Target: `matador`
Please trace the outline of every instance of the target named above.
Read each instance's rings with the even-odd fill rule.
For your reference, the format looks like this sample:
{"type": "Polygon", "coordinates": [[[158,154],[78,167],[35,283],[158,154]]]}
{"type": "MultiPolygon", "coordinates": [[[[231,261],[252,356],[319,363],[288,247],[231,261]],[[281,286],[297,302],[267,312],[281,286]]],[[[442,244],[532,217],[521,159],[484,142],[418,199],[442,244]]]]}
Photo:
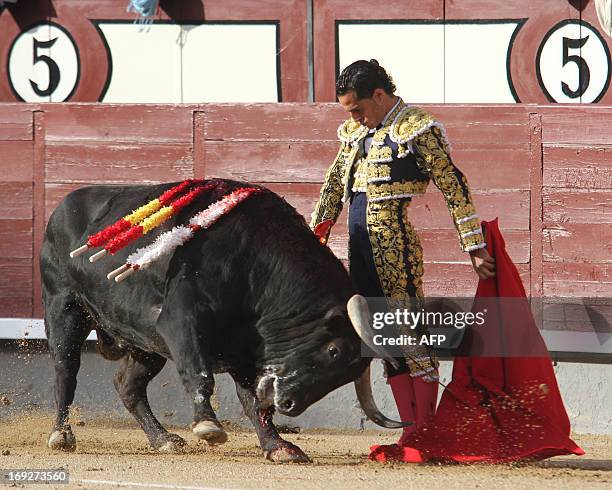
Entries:
{"type": "MultiPolygon", "coordinates": [[[[461,250],[469,252],[476,273],[483,278],[494,276],[494,262],[485,249],[486,245],[466,178],[451,160],[449,144],[443,126],[423,109],[408,105],[396,94],[393,80],[375,60],[367,61],[359,60],[345,68],[337,80],[336,91],[340,104],[352,116],[337,129],[341,147],[328,171],[312,216],[311,229],[324,222],[335,223],[345,203],[349,202],[349,263],[350,275],[358,292],[367,297],[384,297],[399,304],[410,298],[418,302],[423,299],[422,277],[424,272],[422,249],[419,238],[409,219],[409,208],[413,199],[423,195],[432,180],[443,195],[458,234],[461,250]]],[[[437,398],[437,363],[433,353],[425,346],[407,347],[399,369],[386,365],[387,376],[402,421],[414,421],[415,425],[404,430],[403,437],[427,423],[434,414],[437,398]]],[[[330,229],[322,239],[327,240],[330,229]]]]}

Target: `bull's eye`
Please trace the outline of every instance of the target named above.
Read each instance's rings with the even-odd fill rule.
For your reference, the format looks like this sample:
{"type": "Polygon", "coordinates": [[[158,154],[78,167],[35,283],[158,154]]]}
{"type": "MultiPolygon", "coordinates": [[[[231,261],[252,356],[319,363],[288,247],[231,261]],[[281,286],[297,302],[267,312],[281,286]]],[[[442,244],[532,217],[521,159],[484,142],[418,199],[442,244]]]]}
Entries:
{"type": "Polygon", "coordinates": [[[340,351],[338,347],[336,345],[332,344],[328,347],[328,351],[330,358],[333,360],[340,356],[340,351]]]}

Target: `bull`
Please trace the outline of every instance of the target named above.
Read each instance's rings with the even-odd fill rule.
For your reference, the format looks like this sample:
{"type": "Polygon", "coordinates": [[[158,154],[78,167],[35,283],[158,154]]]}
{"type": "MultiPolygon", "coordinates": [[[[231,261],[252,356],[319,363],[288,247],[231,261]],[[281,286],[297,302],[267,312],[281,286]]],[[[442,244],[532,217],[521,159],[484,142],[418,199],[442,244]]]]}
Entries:
{"type": "MultiPolygon", "coordinates": [[[[53,212],[47,226],[40,257],[46,334],[55,369],[55,393],[57,414],[47,445],[54,450],[75,450],[77,441],[68,423],[69,409],[74,399],[82,345],[92,330],[96,330],[99,350],[105,358],[121,361],[113,382],[122,402],[144,431],[153,449],[169,452],[177,451],[186,443],[180,436],[168,432],[151,412],[146,393],[148,383],[161,371],[168,359],[174,362],[182,383],[193,404],[192,433],[211,444],[225,443],[228,437],[209,402],[214,388],[214,373],[227,372],[232,376],[242,408],[253,424],[265,457],[276,462],[308,462],[308,456],[298,447],[281,438],[272,422],[274,412],[294,417],[333,390],[354,380],[361,405],[369,418],[384,427],[399,428],[405,424],[388,419],[378,411],[371,395],[368,358],[361,355],[360,335],[370,346],[367,309],[355,290],[344,267],[326,246],[322,246],[295,209],[275,193],[264,189],[221,218],[219,222],[153,265],[118,284],[108,280],[105,273],[126,262],[127,249],[92,264],[83,256],[71,260],[68,253],[86,241],[87,237],[176,184],[84,187],[69,194],[53,212]]],[[[213,187],[163,225],[165,230],[187,221],[191,215],[245,184],[216,178],[213,187]]]]}

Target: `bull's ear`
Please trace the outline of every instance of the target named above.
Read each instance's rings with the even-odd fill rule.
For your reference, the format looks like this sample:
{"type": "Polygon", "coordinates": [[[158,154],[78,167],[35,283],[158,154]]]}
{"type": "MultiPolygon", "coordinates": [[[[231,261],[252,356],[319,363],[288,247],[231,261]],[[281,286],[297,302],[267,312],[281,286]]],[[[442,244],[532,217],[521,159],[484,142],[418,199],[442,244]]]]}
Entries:
{"type": "Polygon", "coordinates": [[[347,321],[348,317],[347,311],[345,307],[341,306],[335,306],[328,310],[324,318],[324,323],[330,327],[342,325],[343,323],[347,321]]]}

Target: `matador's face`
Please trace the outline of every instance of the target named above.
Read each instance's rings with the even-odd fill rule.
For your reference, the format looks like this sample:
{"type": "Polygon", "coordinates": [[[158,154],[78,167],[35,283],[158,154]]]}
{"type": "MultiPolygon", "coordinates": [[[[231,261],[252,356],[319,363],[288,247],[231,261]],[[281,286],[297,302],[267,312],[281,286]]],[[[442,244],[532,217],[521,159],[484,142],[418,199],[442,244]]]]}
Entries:
{"type": "Polygon", "coordinates": [[[342,106],[350,115],[353,120],[371,129],[379,125],[389,110],[386,103],[389,96],[381,89],[376,89],[371,98],[358,98],[356,92],[352,90],[343,95],[338,96],[339,102],[342,106]]]}

